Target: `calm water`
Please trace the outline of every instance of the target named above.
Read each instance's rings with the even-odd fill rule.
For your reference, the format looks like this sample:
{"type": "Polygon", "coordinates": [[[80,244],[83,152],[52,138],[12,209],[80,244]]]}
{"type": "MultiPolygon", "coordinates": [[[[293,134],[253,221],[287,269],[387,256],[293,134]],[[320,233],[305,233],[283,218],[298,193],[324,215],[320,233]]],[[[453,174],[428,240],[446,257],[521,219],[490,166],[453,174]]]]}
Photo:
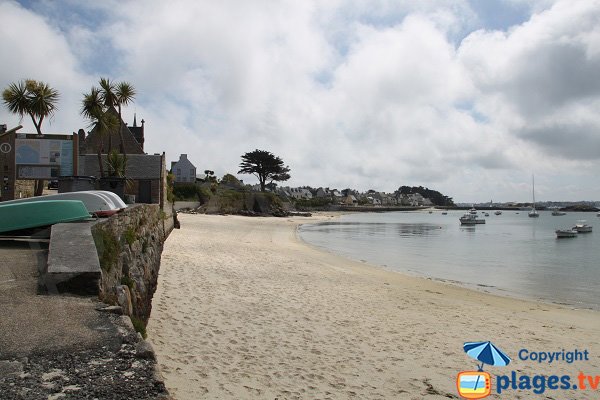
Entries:
{"type": "Polygon", "coordinates": [[[505,211],[498,217],[491,212],[484,225],[460,226],[458,219],[464,212],[450,211],[446,216],[437,211],[431,214],[423,212],[358,213],[345,215],[331,222],[302,225],[299,230],[301,238],[309,243],[347,257],[380,265],[392,270],[462,283],[468,286],[518,297],[538,299],[585,308],[600,309],[600,220],[595,213],[569,213],[563,216],[551,216],[550,212],[541,211],[539,218],[529,218],[526,211],[505,211]],[[556,239],[554,231],[559,228],[568,228],[583,219],[593,226],[593,233],[579,234],[576,238],[556,239]]]}

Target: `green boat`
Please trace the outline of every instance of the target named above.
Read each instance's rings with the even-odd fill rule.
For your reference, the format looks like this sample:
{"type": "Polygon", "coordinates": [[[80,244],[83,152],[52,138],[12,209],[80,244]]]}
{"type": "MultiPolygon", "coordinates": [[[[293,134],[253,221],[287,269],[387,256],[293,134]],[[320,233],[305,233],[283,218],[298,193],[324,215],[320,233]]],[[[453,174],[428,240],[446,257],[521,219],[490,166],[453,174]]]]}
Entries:
{"type": "Polygon", "coordinates": [[[89,218],[90,216],[83,202],[76,200],[51,200],[49,201],[31,201],[33,202],[6,204],[0,203],[0,232],[6,232],[41,227],[63,222],[69,222],[83,220],[89,218]]]}

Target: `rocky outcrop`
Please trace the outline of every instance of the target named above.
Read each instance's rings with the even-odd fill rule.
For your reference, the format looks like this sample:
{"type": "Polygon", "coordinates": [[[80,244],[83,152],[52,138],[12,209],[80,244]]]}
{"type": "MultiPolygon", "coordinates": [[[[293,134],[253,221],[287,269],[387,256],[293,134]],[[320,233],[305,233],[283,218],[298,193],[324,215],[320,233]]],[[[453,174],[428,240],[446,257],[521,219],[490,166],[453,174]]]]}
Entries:
{"type": "Polygon", "coordinates": [[[133,322],[140,321],[145,325],[150,315],[151,309],[151,301],[156,288],[157,281],[163,244],[173,227],[173,219],[171,213],[164,213],[157,204],[139,204],[129,207],[123,211],[93,226],[92,232],[96,245],[102,273],[99,296],[102,301],[109,304],[118,305],[123,309],[124,314],[131,316],[133,322]]]}
{"type": "Polygon", "coordinates": [[[235,214],[251,216],[268,215],[282,217],[288,215],[288,211],[285,203],[275,194],[226,189],[219,189],[209,198],[207,202],[196,209],[196,212],[211,214],[235,214]]]}

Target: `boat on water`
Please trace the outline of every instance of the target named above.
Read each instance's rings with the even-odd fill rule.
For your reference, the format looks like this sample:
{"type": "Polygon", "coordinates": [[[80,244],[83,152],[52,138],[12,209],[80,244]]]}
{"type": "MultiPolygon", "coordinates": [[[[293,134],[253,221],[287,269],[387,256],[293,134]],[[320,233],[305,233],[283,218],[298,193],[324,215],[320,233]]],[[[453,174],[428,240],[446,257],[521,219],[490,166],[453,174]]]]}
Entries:
{"type": "Polygon", "coordinates": [[[481,218],[479,218],[476,214],[466,213],[461,217],[459,219],[461,225],[468,225],[485,224],[485,219],[481,218]]]}
{"type": "Polygon", "coordinates": [[[585,220],[578,220],[576,224],[573,228],[573,230],[575,230],[579,233],[587,233],[592,232],[592,226],[587,224],[585,220]]]}
{"type": "Polygon", "coordinates": [[[562,211],[561,211],[558,209],[554,209],[551,214],[553,216],[561,216],[566,215],[566,212],[562,211]]]}
{"type": "Polygon", "coordinates": [[[502,211],[498,210],[493,213],[496,215],[502,215],[502,211]]]}
{"type": "Polygon", "coordinates": [[[572,238],[577,236],[578,232],[577,230],[573,229],[559,229],[555,231],[557,238],[572,238]]]}
{"type": "Polygon", "coordinates": [[[474,205],[473,204],[471,209],[469,209],[469,213],[475,215],[479,212],[475,209],[474,205]]]}
{"type": "Polygon", "coordinates": [[[530,217],[536,218],[539,217],[539,213],[537,211],[535,207],[535,184],[533,174],[532,177],[532,195],[533,199],[532,208],[528,215],[530,217]]]}
{"type": "Polygon", "coordinates": [[[449,213],[447,211],[443,211],[442,214],[442,215],[446,215],[449,213]]]}
{"type": "Polygon", "coordinates": [[[106,217],[114,214],[127,206],[119,199],[122,204],[115,204],[115,201],[111,195],[118,197],[114,193],[105,191],[81,191],[77,192],[71,192],[42,196],[6,201],[1,204],[20,204],[24,203],[45,201],[76,200],[83,202],[84,205],[89,213],[101,217],[106,217]]]}
{"type": "Polygon", "coordinates": [[[485,217],[489,217],[489,213],[485,212],[484,215],[485,217]]]}
{"type": "Polygon", "coordinates": [[[90,214],[82,201],[76,200],[51,200],[47,201],[34,201],[18,203],[6,202],[0,203],[0,232],[7,232],[42,227],[58,223],[84,220],[90,217],[90,214]]]}

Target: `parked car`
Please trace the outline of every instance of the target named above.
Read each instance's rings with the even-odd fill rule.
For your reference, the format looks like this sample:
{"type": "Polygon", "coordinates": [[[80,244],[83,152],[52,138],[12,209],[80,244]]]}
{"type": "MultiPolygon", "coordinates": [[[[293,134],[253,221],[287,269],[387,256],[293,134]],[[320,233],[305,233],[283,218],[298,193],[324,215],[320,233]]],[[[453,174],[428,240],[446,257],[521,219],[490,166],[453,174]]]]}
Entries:
{"type": "Polygon", "coordinates": [[[50,180],[48,183],[47,188],[50,189],[58,189],[58,180],[50,180]]]}

